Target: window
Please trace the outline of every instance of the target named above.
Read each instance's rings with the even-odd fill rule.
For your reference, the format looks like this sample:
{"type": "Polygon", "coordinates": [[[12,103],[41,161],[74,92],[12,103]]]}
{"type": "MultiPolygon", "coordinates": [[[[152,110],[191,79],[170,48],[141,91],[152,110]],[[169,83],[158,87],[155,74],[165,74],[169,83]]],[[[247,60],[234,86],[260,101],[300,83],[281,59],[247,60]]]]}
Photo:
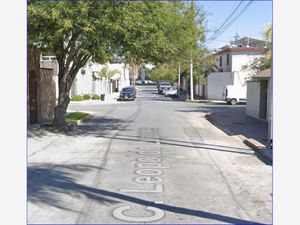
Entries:
{"type": "Polygon", "coordinates": [[[229,58],[230,60],[229,55],[230,54],[226,54],[226,64],[228,67],[229,63],[229,58]]]}
{"type": "Polygon", "coordinates": [[[222,56],[220,56],[219,65],[221,68],[222,66],[222,56]]]}

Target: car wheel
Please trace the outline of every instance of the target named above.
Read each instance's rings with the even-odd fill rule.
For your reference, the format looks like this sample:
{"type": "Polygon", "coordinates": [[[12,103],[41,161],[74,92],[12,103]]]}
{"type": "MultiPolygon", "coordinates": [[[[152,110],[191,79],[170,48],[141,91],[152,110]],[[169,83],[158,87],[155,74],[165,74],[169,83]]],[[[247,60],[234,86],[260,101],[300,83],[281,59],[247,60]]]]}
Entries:
{"type": "Polygon", "coordinates": [[[231,105],[236,105],[237,104],[237,100],[235,99],[231,99],[230,102],[231,105]]]}

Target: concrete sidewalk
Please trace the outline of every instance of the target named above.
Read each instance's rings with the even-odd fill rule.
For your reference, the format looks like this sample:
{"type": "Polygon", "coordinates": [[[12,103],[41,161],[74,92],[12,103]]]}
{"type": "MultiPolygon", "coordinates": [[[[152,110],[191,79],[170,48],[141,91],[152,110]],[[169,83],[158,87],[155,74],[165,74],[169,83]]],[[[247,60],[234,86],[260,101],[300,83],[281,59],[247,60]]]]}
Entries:
{"type": "Polygon", "coordinates": [[[267,123],[250,117],[246,115],[246,107],[228,107],[227,111],[222,111],[210,113],[206,115],[206,118],[212,123],[221,129],[229,135],[238,135],[242,139],[245,144],[254,149],[259,158],[260,158],[266,162],[272,164],[272,148],[267,148],[268,142],[268,125],[267,123]]]}
{"type": "Polygon", "coordinates": [[[97,104],[95,105],[100,104],[114,104],[118,102],[117,99],[118,101],[119,96],[119,92],[113,92],[115,93],[105,94],[104,101],[98,100],[91,100],[75,101],[71,101],[70,103],[75,104],[86,105],[84,104],[90,105],[97,104]]]}

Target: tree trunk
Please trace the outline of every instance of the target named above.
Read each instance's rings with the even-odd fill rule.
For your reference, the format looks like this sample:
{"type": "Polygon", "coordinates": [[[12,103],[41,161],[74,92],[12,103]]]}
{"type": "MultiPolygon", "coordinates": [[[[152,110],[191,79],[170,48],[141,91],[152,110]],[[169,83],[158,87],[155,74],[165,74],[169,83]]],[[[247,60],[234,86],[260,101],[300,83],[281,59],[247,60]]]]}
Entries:
{"type": "Polygon", "coordinates": [[[133,63],[131,64],[132,68],[132,85],[135,85],[135,82],[139,75],[139,67],[141,66],[135,63],[133,63]]]}
{"type": "Polygon", "coordinates": [[[70,67],[70,63],[64,63],[65,61],[65,57],[58,57],[59,71],[59,75],[58,73],[59,81],[58,79],[59,85],[59,91],[58,102],[54,110],[55,111],[54,116],[53,122],[52,123],[53,127],[66,132],[69,131],[69,127],[64,117],[66,113],[67,109],[68,106],[70,102],[70,98],[69,96],[70,90],[78,72],[87,62],[91,55],[87,54],[88,55],[83,55],[79,57],[79,56],[76,58],[80,59],[75,63],[76,60],[72,60],[75,58],[71,58],[66,61],[72,62],[72,64],[70,67]]]}
{"type": "Polygon", "coordinates": [[[69,129],[67,122],[66,122],[64,117],[66,113],[68,105],[69,105],[70,101],[69,93],[73,83],[76,77],[76,75],[79,69],[75,69],[71,74],[70,71],[65,74],[62,73],[66,70],[62,70],[62,72],[58,74],[59,78],[59,91],[58,102],[55,108],[54,117],[52,124],[56,129],[62,130],[66,132],[70,130],[69,129]]]}
{"type": "Polygon", "coordinates": [[[68,105],[70,101],[69,93],[70,91],[71,86],[67,85],[67,81],[62,81],[62,79],[60,79],[59,86],[59,93],[58,102],[55,108],[55,112],[54,119],[52,123],[53,126],[59,130],[68,131],[68,125],[65,120],[64,116],[65,116],[68,105]]]}

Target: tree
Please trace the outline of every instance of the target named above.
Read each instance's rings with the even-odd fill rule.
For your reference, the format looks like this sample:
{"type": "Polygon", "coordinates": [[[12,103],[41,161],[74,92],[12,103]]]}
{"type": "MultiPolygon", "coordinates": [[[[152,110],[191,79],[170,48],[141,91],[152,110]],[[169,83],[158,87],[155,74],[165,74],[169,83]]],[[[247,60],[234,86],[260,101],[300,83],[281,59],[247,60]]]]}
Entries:
{"type": "Polygon", "coordinates": [[[114,19],[117,24],[122,20],[122,25],[116,28],[118,40],[116,44],[119,50],[118,54],[126,57],[126,60],[131,66],[134,79],[138,77],[138,73],[140,65],[148,62],[161,63],[172,60],[176,52],[176,48],[174,40],[174,35],[180,28],[177,21],[182,21],[183,16],[180,12],[184,5],[182,2],[132,2],[119,9],[121,10],[114,19]]]}
{"type": "Polygon", "coordinates": [[[72,85],[79,70],[90,60],[99,63],[105,63],[113,56],[124,56],[127,62],[132,66],[135,78],[140,64],[149,62],[158,63],[172,63],[184,58],[196,48],[196,43],[203,33],[202,28],[197,25],[195,20],[197,16],[195,5],[178,1],[172,2],[149,1],[141,2],[134,2],[116,1],[112,2],[82,1],[71,2],[65,1],[56,1],[52,2],[28,2],[28,43],[29,47],[35,46],[44,51],[51,52],[56,56],[59,66],[59,91],[58,102],[55,108],[54,126],[60,129],[67,130],[67,126],[64,115],[70,101],[69,94],[72,85]]]}
{"type": "Polygon", "coordinates": [[[107,85],[106,87],[108,81],[116,74],[120,73],[120,71],[116,69],[112,70],[110,70],[106,67],[103,67],[99,72],[99,73],[95,75],[95,79],[97,80],[101,80],[101,86],[102,84],[102,80],[104,77],[105,81],[105,93],[107,89],[107,85]]]}
{"type": "Polygon", "coordinates": [[[177,75],[177,69],[176,64],[166,63],[164,64],[162,64],[155,68],[151,70],[150,74],[151,80],[159,81],[160,80],[167,80],[176,81],[177,75]]]}
{"type": "Polygon", "coordinates": [[[270,24],[264,28],[264,38],[266,42],[265,56],[260,57],[256,57],[250,62],[242,67],[242,70],[247,71],[249,72],[250,76],[256,75],[257,74],[261,71],[271,68],[272,56],[272,25],[270,24]]]}
{"type": "Polygon", "coordinates": [[[65,122],[64,115],[70,101],[69,92],[78,71],[86,64],[89,59],[97,60],[99,62],[103,62],[107,60],[111,54],[110,49],[110,34],[108,25],[109,21],[103,14],[113,13],[110,7],[111,3],[87,2],[72,2],[59,1],[55,2],[38,2],[28,3],[28,47],[35,46],[45,51],[53,53],[57,59],[59,67],[58,82],[59,91],[58,102],[55,108],[55,116],[53,122],[53,126],[63,130],[67,130],[67,123],[65,122]]]}

